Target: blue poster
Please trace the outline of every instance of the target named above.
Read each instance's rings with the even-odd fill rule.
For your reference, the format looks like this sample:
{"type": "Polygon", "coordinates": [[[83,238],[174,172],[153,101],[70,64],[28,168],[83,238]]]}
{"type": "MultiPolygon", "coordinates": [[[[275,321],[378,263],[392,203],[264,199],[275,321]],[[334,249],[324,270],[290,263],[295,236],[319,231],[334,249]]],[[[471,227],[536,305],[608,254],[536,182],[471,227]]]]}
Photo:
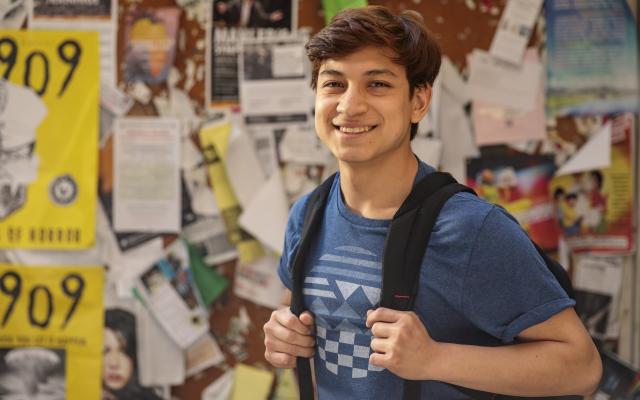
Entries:
{"type": "Polygon", "coordinates": [[[546,102],[548,116],[596,114],[638,111],[638,56],[635,20],[626,0],[570,0],[552,1],[546,0],[545,5],[547,28],[547,48],[548,52],[546,102]]]}

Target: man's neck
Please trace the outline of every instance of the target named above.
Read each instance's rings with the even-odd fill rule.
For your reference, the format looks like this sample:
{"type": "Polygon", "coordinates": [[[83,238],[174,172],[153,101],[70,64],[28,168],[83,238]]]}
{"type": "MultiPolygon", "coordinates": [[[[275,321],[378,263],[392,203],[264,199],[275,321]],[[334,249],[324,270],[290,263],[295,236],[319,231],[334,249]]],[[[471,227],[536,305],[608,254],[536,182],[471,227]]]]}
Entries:
{"type": "Polygon", "coordinates": [[[346,206],[353,212],[364,217],[374,219],[391,219],[411,191],[418,168],[418,163],[416,158],[409,149],[406,155],[392,159],[382,159],[360,164],[346,163],[340,163],[340,185],[346,206]]]}

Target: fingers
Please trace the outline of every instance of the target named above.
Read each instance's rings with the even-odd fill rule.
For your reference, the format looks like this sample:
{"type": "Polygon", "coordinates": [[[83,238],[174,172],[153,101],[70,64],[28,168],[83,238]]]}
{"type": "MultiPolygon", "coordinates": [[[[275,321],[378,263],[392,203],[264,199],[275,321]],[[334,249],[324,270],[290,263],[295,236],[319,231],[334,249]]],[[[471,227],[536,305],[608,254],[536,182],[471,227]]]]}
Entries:
{"type": "Polygon", "coordinates": [[[294,368],[296,365],[296,357],[284,353],[280,353],[270,352],[268,349],[265,353],[265,359],[272,364],[275,368],[294,368]]]}
{"type": "Polygon", "coordinates": [[[398,321],[402,316],[403,312],[382,307],[376,308],[378,309],[368,311],[367,314],[366,326],[371,327],[374,323],[378,322],[382,322],[393,323],[398,321]]]}
{"type": "Polygon", "coordinates": [[[374,337],[379,338],[390,338],[397,328],[395,325],[389,323],[381,322],[374,322],[371,328],[371,331],[374,337]]]}
{"type": "Polygon", "coordinates": [[[305,335],[309,335],[312,333],[312,329],[308,326],[302,323],[299,318],[292,313],[289,308],[283,308],[278,310],[277,310],[272,313],[272,319],[274,319],[281,325],[295,331],[300,334],[305,335]]]}
{"type": "Polygon", "coordinates": [[[300,315],[300,318],[299,318],[302,323],[308,327],[313,327],[314,323],[314,319],[312,314],[310,312],[306,311],[300,315]]]}
{"type": "Polygon", "coordinates": [[[305,347],[315,347],[315,342],[314,337],[310,335],[304,335],[297,332],[288,328],[277,323],[265,325],[266,336],[272,336],[277,339],[283,342],[294,345],[305,347]]]}
{"type": "Polygon", "coordinates": [[[389,341],[384,339],[377,338],[373,338],[371,341],[370,346],[373,351],[373,352],[380,353],[388,353],[391,348],[389,341]]]}
{"type": "Polygon", "coordinates": [[[270,352],[275,353],[284,353],[292,356],[309,358],[314,355],[315,349],[312,345],[312,347],[301,346],[285,342],[278,339],[270,336],[265,338],[265,346],[270,352]]]}
{"type": "Polygon", "coordinates": [[[372,353],[369,358],[369,363],[374,366],[386,368],[388,368],[389,364],[390,357],[386,354],[376,353],[372,353]]]}

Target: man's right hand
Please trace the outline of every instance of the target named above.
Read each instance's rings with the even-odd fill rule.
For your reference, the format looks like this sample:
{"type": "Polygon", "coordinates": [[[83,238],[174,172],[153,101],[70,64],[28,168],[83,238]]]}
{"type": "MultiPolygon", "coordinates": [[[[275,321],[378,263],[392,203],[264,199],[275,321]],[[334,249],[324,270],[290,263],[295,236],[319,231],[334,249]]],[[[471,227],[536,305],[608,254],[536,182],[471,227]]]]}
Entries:
{"type": "Polygon", "coordinates": [[[307,311],[303,312],[299,318],[294,315],[287,306],[273,312],[269,320],[263,327],[265,335],[264,343],[266,348],[265,355],[266,360],[277,368],[293,368],[296,364],[296,356],[308,358],[314,356],[315,346],[314,320],[312,314],[307,311]]]}

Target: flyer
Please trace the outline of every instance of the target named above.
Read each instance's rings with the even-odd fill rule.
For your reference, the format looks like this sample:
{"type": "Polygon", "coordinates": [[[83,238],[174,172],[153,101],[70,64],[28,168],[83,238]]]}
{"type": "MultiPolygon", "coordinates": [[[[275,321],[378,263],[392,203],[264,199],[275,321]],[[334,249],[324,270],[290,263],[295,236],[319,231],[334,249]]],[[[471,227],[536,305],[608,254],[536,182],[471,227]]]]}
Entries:
{"type": "Polygon", "coordinates": [[[81,400],[101,398],[101,373],[103,342],[103,292],[104,272],[102,267],[82,266],[31,267],[2,264],[0,268],[0,285],[4,290],[0,294],[1,329],[0,338],[0,393],[3,398],[44,398],[49,395],[56,399],[81,400]]]}
{"type": "Polygon", "coordinates": [[[96,206],[99,91],[98,33],[78,32],[0,31],[0,49],[8,61],[1,64],[0,69],[6,80],[0,80],[0,201],[0,247],[47,249],[79,249],[88,247],[94,242],[96,206]]]}

